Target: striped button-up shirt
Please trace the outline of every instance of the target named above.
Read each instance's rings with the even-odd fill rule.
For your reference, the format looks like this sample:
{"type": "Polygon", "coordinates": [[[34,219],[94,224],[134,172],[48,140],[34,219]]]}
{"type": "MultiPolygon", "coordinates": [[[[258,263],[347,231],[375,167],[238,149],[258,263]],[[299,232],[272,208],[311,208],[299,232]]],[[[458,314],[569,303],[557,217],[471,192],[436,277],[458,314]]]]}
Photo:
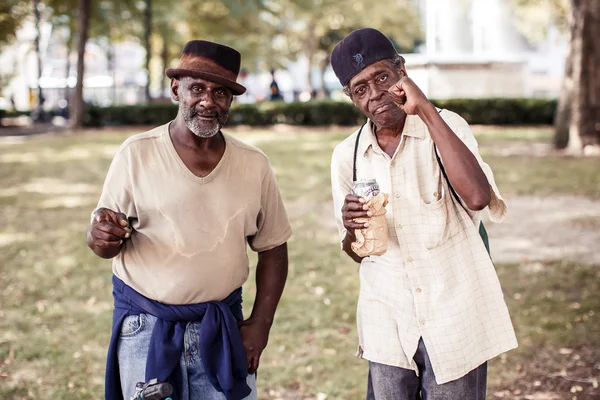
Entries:
{"type": "MultiPolygon", "coordinates": [[[[460,378],[486,361],[518,345],[494,266],[479,235],[480,212],[466,210],[452,194],[434,153],[435,148],[427,127],[418,116],[407,116],[401,140],[393,156],[386,154],[378,145],[370,120],[363,128],[357,152],[357,179],[376,178],[382,192],[390,194],[386,217],[388,228],[388,251],[381,256],[363,258],[360,268],[360,290],[357,312],[359,356],[374,362],[410,369],[417,370],[413,357],[417,349],[419,338],[423,338],[432,364],[437,383],[441,384],[460,378]]],[[[341,212],[345,196],[351,191],[353,158],[358,130],[335,148],[332,159],[332,186],[335,215],[341,239],[345,234],[341,212]]],[[[444,110],[439,114],[476,157],[489,182],[492,201],[487,208],[491,222],[501,222],[507,213],[507,207],[495,183],[492,171],[479,155],[477,143],[466,121],[453,112],[444,110]]]]}

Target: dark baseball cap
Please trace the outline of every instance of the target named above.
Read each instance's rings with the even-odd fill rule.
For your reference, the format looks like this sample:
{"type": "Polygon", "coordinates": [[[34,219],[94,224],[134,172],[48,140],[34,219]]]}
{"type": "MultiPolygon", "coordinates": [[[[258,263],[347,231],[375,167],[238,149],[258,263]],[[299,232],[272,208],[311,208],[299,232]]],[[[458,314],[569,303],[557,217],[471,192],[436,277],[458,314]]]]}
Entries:
{"type": "Polygon", "coordinates": [[[398,54],[389,38],[379,31],[372,28],[364,28],[352,32],[336,45],[331,54],[331,64],[334,71],[342,86],[346,86],[353,77],[367,67],[379,61],[393,58],[398,54]]]}

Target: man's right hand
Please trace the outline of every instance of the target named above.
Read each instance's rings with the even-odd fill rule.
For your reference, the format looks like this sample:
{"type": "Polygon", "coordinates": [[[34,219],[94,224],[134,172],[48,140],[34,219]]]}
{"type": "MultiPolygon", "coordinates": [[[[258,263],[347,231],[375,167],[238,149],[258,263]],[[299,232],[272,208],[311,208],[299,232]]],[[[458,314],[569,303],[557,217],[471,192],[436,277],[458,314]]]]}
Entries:
{"type": "Polygon", "coordinates": [[[131,231],[126,215],[106,208],[99,208],[94,212],[92,222],[88,232],[88,246],[99,256],[105,258],[112,258],[118,253],[124,240],[130,237],[131,231]]]}
{"type": "Polygon", "coordinates": [[[350,194],[345,197],[344,204],[342,208],[342,219],[344,227],[349,231],[353,233],[355,229],[362,229],[369,226],[369,222],[361,223],[355,222],[355,219],[360,218],[369,218],[373,215],[371,211],[367,211],[368,207],[365,203],[365,198],[350,194]]]}

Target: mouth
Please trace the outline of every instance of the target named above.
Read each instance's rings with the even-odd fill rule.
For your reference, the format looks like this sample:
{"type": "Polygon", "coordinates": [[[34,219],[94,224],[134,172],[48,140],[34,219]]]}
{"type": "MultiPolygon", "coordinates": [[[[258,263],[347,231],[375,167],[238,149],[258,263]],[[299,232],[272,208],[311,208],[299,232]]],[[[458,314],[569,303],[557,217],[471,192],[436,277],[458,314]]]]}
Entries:
{"type": "Polygon", "coordinates": [[[393,107],[393,104],[389,103],[386,103],[379,106],[378,106],[374,109],[373,114],[376,115],[383,113],[389,110],[393,107]]]}
{"type": "Polygon", "coordinates": [[[218,115],[214,114],[197,114],[195,117],[201,121],[212,122],[218,119],[218,115]]]}

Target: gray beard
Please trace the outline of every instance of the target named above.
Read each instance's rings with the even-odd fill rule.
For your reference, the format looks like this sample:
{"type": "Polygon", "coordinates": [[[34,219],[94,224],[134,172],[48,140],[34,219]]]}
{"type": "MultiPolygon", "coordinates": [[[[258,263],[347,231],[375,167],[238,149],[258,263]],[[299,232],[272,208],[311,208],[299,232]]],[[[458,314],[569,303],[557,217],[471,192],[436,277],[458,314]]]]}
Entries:
{"type": "Polygon", "coordinates": [[[189,130],[197,136],[201,138],[210,138],[215,136],[220,130],[227,120],[228,116],[228,113],[218,115],[216,123],[210,124],[203,123],[196,118],[198,114],[197,114],[192,110],[186,107],[180,102],[179,107],[180,112],[183,116],[184,121],[189,130]]]}

